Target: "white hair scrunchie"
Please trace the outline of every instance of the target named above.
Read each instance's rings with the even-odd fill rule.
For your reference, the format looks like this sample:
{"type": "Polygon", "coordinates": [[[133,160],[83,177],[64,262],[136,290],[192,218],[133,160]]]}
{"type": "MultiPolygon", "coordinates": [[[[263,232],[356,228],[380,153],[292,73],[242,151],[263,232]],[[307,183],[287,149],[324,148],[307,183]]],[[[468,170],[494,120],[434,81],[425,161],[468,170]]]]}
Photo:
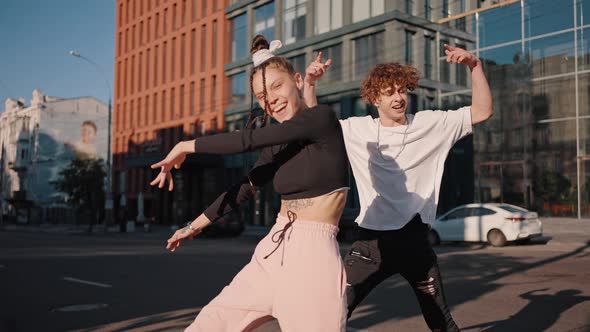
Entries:
{"type": "Polygon", "coordinates": [[[264,62],[271,58],[275,56],[274,52],[278,49],[282,47],[282,44],[280,40],[274,40],[270,42],[269,49],[261,49],[257,51],[252,55],[252,60],[255,68],[256,67],[257,67],[264,62]]]}

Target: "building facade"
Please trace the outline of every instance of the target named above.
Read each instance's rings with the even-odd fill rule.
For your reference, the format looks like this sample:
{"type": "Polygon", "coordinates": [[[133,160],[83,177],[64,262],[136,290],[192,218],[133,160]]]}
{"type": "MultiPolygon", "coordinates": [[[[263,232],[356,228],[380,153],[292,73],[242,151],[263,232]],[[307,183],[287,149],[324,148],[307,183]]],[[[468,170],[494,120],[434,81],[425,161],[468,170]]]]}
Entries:
{"type": "MultiPolygon", "coordinates": [[[[469,89],[468,70],[464,67],[445,66],[442,70],[437,61],[444,43],[471,49],[476,41],[467,22],[448,24],[438,24],[434,21],[459,13],[478,8],[479,1],[463,1],[339,0],[320,1],[308,0],[279,0],[271,1],[260,0],[256,1],[235,1],[225,9],[231,28],[231,62],[224,67],[230,81],[232,102],[225,110],[228,131],[242,128],[249,114],[250,91],[247,84],[252,69],[249,54],[249,44],[255,34],[263,34],[268,40],[281,39],[284,45],[277,53],[291,61],[298,72],[303,73],[308,64],[314,60],[318,52],[322,51],[324,59],[331,58],[332,64],[327,73],[318,83],[317,90],[319,102],[330,106],[340,118],[359,115],[376,114],[376,110],[362,101],[359,94],[360,83],[374,65],[384,62],[397,62],[413,64],[420,70],[422,78],[419,87],[409,94],[409,111],[438,108],[441,91],[464,91],[469,89]]],[[[447,186],[452,185],[452,195],[441,195],[441,207],[446,208],[471,200],[473,196],[473,171],[471,167],[473,157],[471,137],[458,144],[447,161],[452,164],[445,176],[447,186]]],[[[250,214],[254,223],[267,223],[272,221],[277,205],[277,199],[272,193],[272,188],[264,188],[258,194],[250,214]]],[[[239,172],[253,161],[253,157],[235,157],[227,166],[239,172]]],[[[353,178],[351,177],[352,188],[347,207],[353,214],[359,205],[353,178]]],[[[460,106],[462,101],[468,101],[468,96],[453,101],[451,107],[460,106]]]]}
{"type": "MultiPolygon", "coordinates": [[[[450,44],[470,50],[481,58],[493,91],[496,113],[491,120],[474,128],[474,134],[457,143],[448,157],[440,197],[439,212],[473,201],[513,203],[537,211],[542,215],[589,216],[588,134],[589,117],[588,104],[588,32],[588,0],[529,0],[487,1],[465,0],[243,0],[231,2],[225,11],[230,27],[231,59],[224,69],[229,81],[231,103],[224,109],[228,131],[242,128],[249,114],[250,91],[247,83],[252,69],[249,56],[249,44],[255,34],[263,34],[268,40],[281,39],[284,45],[277,53],[291,60],[298,72],[303,73],[319,51],[334,61],[327,74],[318,83],[319,103],[329,104],[340,118],[358,115],[374,114],[374,110],[360,99],[359,86],[369,69],[378,63],[392,61],[415,65],[421,72],[420,86],[408,95],[410,112],[425,109],[453,109],[471,103],[471,84],[467,67],[446,64],[443,45],[450,44]]],[[[272,220],[277,204],[270,187],[260,191],[250,214],[254,224],[272,220]]],[[[227,167],[239,174],[252,163],[252,156],[228,158],[227,167]]],[[[357,205],[354,189],[347,206],[354,209],[357,205]]]]}
{"type": "Polygon", "coordinates": [[[65,99],[47,96],[35,89],[28,107],[23,99],[18,100],[6,99],[4,112],[0,116],[0,145],[1,149],[0,170],[0,187],[2,199],[2,213],[22,222],[71,222],[75,220],[55,219],[61,216],[52,214],[55,209],[67,211],[66,196],[58,192],[51,183],[59,179],[59,172],[75,158],[107,159],[108,110],[105,104],[92,97],[69,98],[65,99]]]}
{"type": "Polygon", "coordinates": [[[175,173],[175,189],[172,193],[151,188],[149,184],[155,174],[150,168],[151,164],[164,158],[177,141],[224,130],[223,112],[228,98],[223,64],[228,60],[228,27],[223,10],[227,3],[223,1],[209,0],[118,0],[116,22],[115,86],[113,148],[113,191],[115,195],[115,212],[118,219],[134,220],[138,214],[138,204],[145,207],[144,215],[158,223],[175,224],[185,222],[201,210],[217,195],[224,184],[217,181],[222,178],[222,159],[210,156],[198,156],[187,160],[181,171],[175,173]]]}
{"type": "MultiPolygon", "coordinates": [[[[459,18],[474,27],[472,34],[476,37],[472,51],[482,59],[492,88],[496,112],[493,118],[477,128],[474,133],[474,173],[475,199],[484,202],[506,202],[527,207],[544,215],[590,218],[590,99],[590,24],[590,0],[550,1],[546,0],[505,1],[502,6],[459,18]]],[[[440,97],[443,105],[450,99],[465,98],[462,92],[441,91],[440,97]]]]}

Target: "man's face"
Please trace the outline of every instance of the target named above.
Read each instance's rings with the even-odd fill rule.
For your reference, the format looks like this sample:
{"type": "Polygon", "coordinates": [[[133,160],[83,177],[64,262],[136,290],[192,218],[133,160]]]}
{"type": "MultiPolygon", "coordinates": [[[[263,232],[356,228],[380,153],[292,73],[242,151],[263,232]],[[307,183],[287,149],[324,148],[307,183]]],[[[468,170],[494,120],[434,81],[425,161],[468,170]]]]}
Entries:
{"type": "Polygon", "coordinates": [[[405,112],[407,108],[407,88],[394,84],[396,85],[381,90],[375,104],[379,112],[380,117],[383,117],[391,120],[396,121],[404,119],[405,112]]]}
{"type": "Polygon", "coordinates": [[[94,141],[96,136],[96,132],[92,126],[88,125],[83,125],[81,131],[82,142],[86,144],[92,144],[94,141]]]}

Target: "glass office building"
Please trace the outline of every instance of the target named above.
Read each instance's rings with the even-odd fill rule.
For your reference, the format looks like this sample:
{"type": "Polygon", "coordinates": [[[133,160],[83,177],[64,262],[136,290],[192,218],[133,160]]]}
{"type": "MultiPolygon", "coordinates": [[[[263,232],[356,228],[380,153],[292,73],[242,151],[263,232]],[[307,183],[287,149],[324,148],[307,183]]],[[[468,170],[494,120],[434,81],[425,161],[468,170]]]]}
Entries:
{"type": "MultiPolygon", "coordinates": [[[[521,0],[451,20],[446,24],[465,25],[475,37],[475,43],[468,46],[483,60],[494,98],[495,115],[487,122],[475,128],[473,137],[474,187],[475,200],[483,202],[505,202],[527,207],[543,215],[579,217],[590,217],[590,110],[589,105],[590,81],[590,0],[521,0]]],[[[437,94],[442,107],[469,99],[470,91],[441,91],[437,94]]],[[[439,80],[443,82],[450,73],[442,56],[439,60],[439,80]]],[[[444,40],[445,36],[441,34],[438,39],[444,40]]]]}

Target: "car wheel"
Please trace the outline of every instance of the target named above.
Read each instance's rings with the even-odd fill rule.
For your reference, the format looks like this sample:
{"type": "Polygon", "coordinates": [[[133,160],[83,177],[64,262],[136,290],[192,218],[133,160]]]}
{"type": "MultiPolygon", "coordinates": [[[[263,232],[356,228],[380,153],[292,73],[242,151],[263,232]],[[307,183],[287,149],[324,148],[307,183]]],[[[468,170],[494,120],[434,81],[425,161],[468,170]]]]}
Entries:
{"type": "Polygon", "coordinates": [[[501,247],[506,245],[506,239],[505,235],[499,230],[497,229],[493,229],[488,232],[487,237],[488,243],[495,247],[501,247]]]}
{"type": "Polygon", "coordinates": [[[428,234],[428,240],[431,246],[436,246],[440,244],[440,238],[436,231],[431,229],[428,234]]]}

